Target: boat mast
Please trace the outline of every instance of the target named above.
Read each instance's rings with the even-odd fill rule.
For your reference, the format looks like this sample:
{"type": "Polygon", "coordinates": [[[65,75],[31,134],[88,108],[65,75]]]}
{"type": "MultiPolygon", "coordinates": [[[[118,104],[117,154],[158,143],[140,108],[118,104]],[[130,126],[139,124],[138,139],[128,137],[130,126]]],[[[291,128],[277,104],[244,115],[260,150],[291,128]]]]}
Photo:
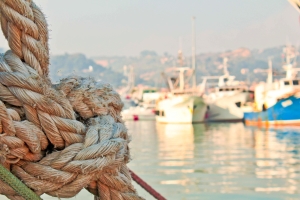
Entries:
{"type": "Polygon", "coordinates": [[[193,81],[192,79],[193,83],[192,83],[193,85],[193,89],[195,89],[196,85],[196,43],[195,28],[195,18],[193,15],[192,20],[192,61],[193,77],[193,81]]]}
{"type": "Polygon", "coordinates": [[[286,79],[290,79],[293,78],[294,73],[295,69],[293,69],[291,62],[291,52],[290,52],[291,50],[290,49],[291,47],[287,45],[284,49],[285,56],[286,62],[285,60],[285,65],[283,67],[285,68],[286,72],[286,79]]]}
{"type": "Polygon", "coordinates": [[[224,74],[227,78],[229,75],[228,66],[227,65],[228,59],[229,58],[225,57],[223,59],[223,66],[224,74]]]}
{"type": "Polygon", "coordinates": [[[269,65],[268,74],[267,82],[270,86],[273,82],[273,75],[272,64],[272,60],[270,56],[268,59],[268,67],[269,65]]]}
{"type": "Polygon", "coordinates": [[[133,65],[132,67],[131,65],[127,66],[126,65],[123,67],[124,73],[124,75],[127,76],[127,88],[125,92],[128,94],[130,94],[132,91],[134,87],[135,83],[135,78],[133,65]]]}

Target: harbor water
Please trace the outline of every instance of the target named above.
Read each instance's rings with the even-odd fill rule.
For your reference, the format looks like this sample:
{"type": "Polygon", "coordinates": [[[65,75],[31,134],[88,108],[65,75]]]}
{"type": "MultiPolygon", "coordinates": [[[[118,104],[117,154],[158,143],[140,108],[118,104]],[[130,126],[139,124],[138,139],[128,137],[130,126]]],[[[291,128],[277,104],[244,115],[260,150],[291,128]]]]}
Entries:
{"type": "MultiPolygon", "coordinates": [[[[131,148],[132,156],[132,161],[128,166],[136,173],[168,199],[177,200],[193,199],[210,200],[218,199],[239,200],[300,200],[300,128],[288,128],[272,130],[245,127],[243,123],[217,124],[157,124],[151,121],[141,121],[139,122],[128,122],[127,126],[132,136],[131,148]]],[[[154,199],[141,189],[137,187],[141,195],[148,199],[154,199]]]]}
{"type": "MultiPolygon", "coordinates": [[[[126,124],[132,137],[131,147],[132,161],[128,164],[131,169],[165,197],[174,200],[249,200],[300,200],[300,127],[279,129],[262,129],[246,127],[241,123],[220,124],[216,123],[208,124],[158,124],[153,121],[133,121],[126,124]]],[[[72,199],[93,199],[92,195],[84,191],[72,199]]],[[[140,187],[134,184],[140,195],[149,200],[154,199],[140,187]]],[[[47,200],[58,199],[43,194],[43,199],[47,200]]]]}

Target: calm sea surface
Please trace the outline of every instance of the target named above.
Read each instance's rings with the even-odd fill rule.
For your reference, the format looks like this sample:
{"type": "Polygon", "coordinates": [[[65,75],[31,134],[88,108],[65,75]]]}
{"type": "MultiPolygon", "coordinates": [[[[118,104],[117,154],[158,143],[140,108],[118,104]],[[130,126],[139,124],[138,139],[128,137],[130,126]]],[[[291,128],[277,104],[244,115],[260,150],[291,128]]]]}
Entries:
{"type": "MultiPolygon", "coordinates": [[[[227,124],[199,124],[193,125],[157,124],[153,122],[127,122],[128,129],[132,135],[131,149],[133,161],[128,165],[135,172],[168,199],[187,199],[212,200],[216,199],[241,200],[282,200],[300,200],[300,128],[296,129],[267,130],[245,127],[243,123],[227,124]]],[[[141,195],[148,199],[154,199],[141,189],[139,189],[141,195]]]]}
{"type": "MultiPolygon", "coordinates": [[[[209,200],[300,200],[300,128],[270,129],[269,130],[246,127],[241,123],[223,124],[199,124],[193,125],[157,124],[152,121],[126,122],[126,124],[132,137],[131,148],[132,160],[129,165],[132,170],[168,199],[177,200],[188,200],[192,199],[209,200]]],[[[82,191],[75,199],[93,199],[92,195],[82,191]]],[[[139,194],[147,199],[153,199],[148,193],[136,185],[139,194]]],[[[44,200],[57,199],[51,197],[43,196],[44,200]]]]}

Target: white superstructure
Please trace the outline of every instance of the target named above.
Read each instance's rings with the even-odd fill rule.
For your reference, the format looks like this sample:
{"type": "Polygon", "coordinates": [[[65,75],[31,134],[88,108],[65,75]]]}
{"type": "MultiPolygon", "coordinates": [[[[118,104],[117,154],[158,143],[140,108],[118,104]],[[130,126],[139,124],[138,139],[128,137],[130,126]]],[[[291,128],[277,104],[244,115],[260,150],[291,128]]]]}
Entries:
{"type": "Polygon", "coordinates": [[[157,122],[164,123],[192,123],[203,122],[205,118],[205,114],[207,108],[202,97],[200,95],[198,90],[194,87],[189,88],[188,83],[191,77],[186,74],[193,75],[193,69],[185,67],[175,68],[173,72],[177,72],[177,76],[176,74],[170,77],[164,76],[169,84],[169,88],[171,93],[167,98],[158,100],[156,108],[156,118],[157,122]]]}
{"type": "MultiPolygon", "coordinates": [[[[263,82],[257,85],[255,89],[255,105],[253,106],[253,110],[258,111],[263,111],[273,106],[281,99],[288,96],[300,91],[300,78],[297,76],[300,69],[295,67],[297,63],[296,63],[298,52],[294,47],[287,45],[283,50],[285,57],[283,68],[285,72],[279,73],[286,76],[278,80],[273,80],[273,73],[272,64],[269,64],[268,75],[267,83],[263,82]]],[[[261,72],[260,68],[255,70],[258,72],[261,72]]]]}
{"type": "Polygon", "coordinates": [[[246,85],[234,80],[236,77],[229,75],[227,68],[227,58],[224,58],[223,63],[224,75],[220,76],[209,76],[203,77],[203,81],[201,85],[201,91],[206,94],[203,96],[206,104],[207,104],[207,110],[206,121],[242,121],[244,114],[243,110],[241,107],[252,98],[253,92],[249,91],[248,87],[246,85]],[[217,83],[210,88],[208,86],[208,80],[217,80],[217,83]]]}

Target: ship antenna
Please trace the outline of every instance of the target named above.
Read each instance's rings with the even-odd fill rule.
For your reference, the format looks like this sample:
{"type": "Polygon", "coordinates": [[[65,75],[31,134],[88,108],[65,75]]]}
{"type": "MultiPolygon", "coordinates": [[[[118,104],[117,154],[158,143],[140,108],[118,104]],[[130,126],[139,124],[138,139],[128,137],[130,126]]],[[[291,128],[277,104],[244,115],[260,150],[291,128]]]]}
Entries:
{"type": "Polygon", "coordinates": [[[192,61],[193,77],[193,89],[195,89],[196,85],[196,43],[195,28],[195,18],[193,15],[192,20],[192,61]]]}

